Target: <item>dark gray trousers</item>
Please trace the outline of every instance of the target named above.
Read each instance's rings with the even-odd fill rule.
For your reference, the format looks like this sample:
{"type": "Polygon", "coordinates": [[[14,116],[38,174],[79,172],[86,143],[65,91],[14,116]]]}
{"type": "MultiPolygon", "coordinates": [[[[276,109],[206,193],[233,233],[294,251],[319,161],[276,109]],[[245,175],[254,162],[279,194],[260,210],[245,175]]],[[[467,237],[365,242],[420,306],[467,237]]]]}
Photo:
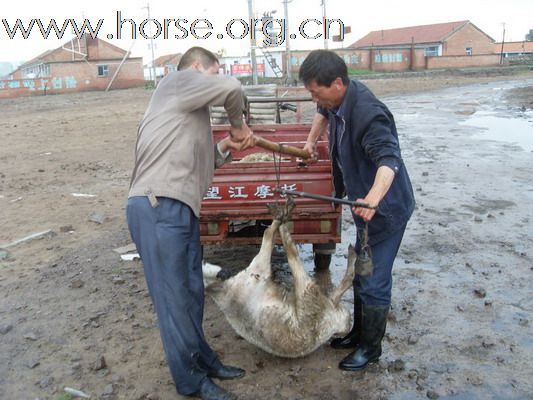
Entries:
{"type": "Polygon", "coordinates": [[[158,319],[160,333],[169,368],[179,394],[189,395],[199,390],[201,380],[210,372],[220,368],[221,364],[217,356],[206,342],[202,325],[204,301],[204,292],[201,249],[198,219],[187,205],[174,199],[159,197],[157,206],[153,209],[147,197],[133,197],[128,199],[127,216],[129,230],[142,260],[147,284],[158,319]]]}

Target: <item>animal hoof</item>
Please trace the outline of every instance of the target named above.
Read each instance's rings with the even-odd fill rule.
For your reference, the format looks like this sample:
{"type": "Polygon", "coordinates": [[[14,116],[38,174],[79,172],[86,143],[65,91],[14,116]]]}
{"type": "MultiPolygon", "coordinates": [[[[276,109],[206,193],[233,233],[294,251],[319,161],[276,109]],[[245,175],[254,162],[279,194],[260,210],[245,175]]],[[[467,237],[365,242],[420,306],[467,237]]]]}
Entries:
{"type": "Polygon", "coordinates": [[[231,270],[227,269],[222,269],[217,273],[216,277],[221,280],[224,281],[230,278],[234,275],[231,270]]]}
{"type": "Polygon", "coordinates": [[[268,210],[275,220],[279,220],[281,223],[285,223],[289,221],[291,217],[293,211],[296,205],[292,197],[288,196],[285,203],[282,207],[279,203],[271,204],[267,204],[268,210]]]}

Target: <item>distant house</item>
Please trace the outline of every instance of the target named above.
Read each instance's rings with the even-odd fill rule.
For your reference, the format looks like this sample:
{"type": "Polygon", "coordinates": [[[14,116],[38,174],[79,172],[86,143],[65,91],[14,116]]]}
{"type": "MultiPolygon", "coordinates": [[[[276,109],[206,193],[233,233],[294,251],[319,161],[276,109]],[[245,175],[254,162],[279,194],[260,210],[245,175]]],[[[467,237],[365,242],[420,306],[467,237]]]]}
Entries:
{"type": "MultiPolygon", "coordinates": [[[[388,72],[445,68],[458,68],[474,66],[499,65],[499,55],[494,53],[494,40],[469,21],[452,22],[375,31],[369,33],[348,47],[333,50],[342,57],[350,68],[357,69],[388,72]]],[[[297,71],[309,52],[292,50],[291,63],[293,71],[297,71]]]]}
{"type": "MultiPolygon", "coordinates": [[[[216,55],[219,60],[221,74],[230,75],[238,77],[250,76],[252,73],[252,67],[251,60],[249,55],[237,56],[225,56],[216,55]]],[[[281,66],[283,58],[283,51],[278,51],[264,52],[258,48],[258,53],[256,57],[258,75],[262,77],[274,77],[282,75],[281,66]]],[[[182,56],[181,53],[163,55],[154,60],[154,64],[156,72],[156,76],[159,78],[166,75],[171,72],[176,71],[182,56]]],[[[152,79],[153,69],[150,64],[145,66],[145,74],[146,79],[152,79]]]]}
{"type": "Polygon", "coordinates": [[[494,53],[494,39],[485,33],[468,20],[461,21],[373,31],[349,46],[348,48],[360,52],[361,56],[357,60],[364,59],[363,68],[386,71],[477,66],[498,64],[499,60],[494,53]]]}
{"type": "Polygon", "coordinates": [[[23,64],[10,74],[9,80],[0,81],[0,97],[10,97],[34,94],[45,92],[50,93],[59,93],[92,90],[103,90],[108,88],[111,83],[111,88],[127,88],[144,85],[142,66],[142,57],[130,57],[127,51],[120,48],[98,38],[94,39],[87,36],[83,38],[71,40],[60,47],[46,52],[23,64]]]}
{"type": "Polygon", "coordinates": [[[522,41],[518,42],[504,42],[502,47],[502,43],[494,43],[494,53],[503,54],[503,58],[507,58],[528,57],[533,58],[533,41],[522,41]]]}
{"type": "MultiPolygon", "coordinates": [[[[238,77],[252,76],[252,61],[249,55],[238,56],[226,55],[219,58],[221,73],[238,77]]],[[[270,60],[266,60],[266,56],[258,51],[256,57],[256,63],[258,75],[260,77],[277,77],[272,67],[272,64],[279,65],[276,63],[281,63],[281,53],[270,54],[270,60]]]]}
{"type": "Polygon", "coordinates": [[[176,71],[182,56],[182,53],[177,53],[171,54],[161,56],[154,60],[154,64],[157,70],[158,77],[166,75],[171,72],[176,71]]]}
{"type": "Polygon", "coordinates": [[[362,49],[380,49],[393,47],[398,48],[409,47],[414,44],[418,48],[424,49],[426,55],[435,56],[454,56],[480,54],[488,54],[492,53],[492,47],[494,40],[469,21],[461,21],[457,22],[452,22],[417,26],[375,31],[371,32],[348,47],[362,49]]]}

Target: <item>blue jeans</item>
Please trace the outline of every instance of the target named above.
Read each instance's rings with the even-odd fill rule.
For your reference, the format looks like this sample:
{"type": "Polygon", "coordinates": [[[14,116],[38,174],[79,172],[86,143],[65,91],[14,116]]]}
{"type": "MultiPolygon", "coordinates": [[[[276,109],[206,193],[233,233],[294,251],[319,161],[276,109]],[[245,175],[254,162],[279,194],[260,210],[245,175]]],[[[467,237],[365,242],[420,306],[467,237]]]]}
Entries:
{"type": "Polygon", "coordinates": [[[147,197],[133,197],[128,199],[127,210],[128,225],[132,238],[136,245],[144,266],[145,277],[158,320],[161,337],[169,368],[179,394],[189,395],[199,390],[200,383],[208,373],[220,368],[221,364],[217,356],[205,340],[202,324],[204,303],[204,293],[201,249],[198,219],[187,205],[177,200],[159,197],[157,207],[153,208],[147,197]]]}
{"type": "MultiPolygon", "coordinates": [[[[355,288],[359,289],[361,300],[364,305],[379,306],[391,305],[392,277],[392,269],[394,261],[399,249],[406,227],[406,225],[399,230],[395,232],[385,239],[371,246],[372,258],[374,269],[372,275],[368,276],[362,276],[356,275],[353,283],[355,288]]],[[[359,254],[361,250],[361,244],[359,239],[356,244],[356,253],[359,254]]]]}

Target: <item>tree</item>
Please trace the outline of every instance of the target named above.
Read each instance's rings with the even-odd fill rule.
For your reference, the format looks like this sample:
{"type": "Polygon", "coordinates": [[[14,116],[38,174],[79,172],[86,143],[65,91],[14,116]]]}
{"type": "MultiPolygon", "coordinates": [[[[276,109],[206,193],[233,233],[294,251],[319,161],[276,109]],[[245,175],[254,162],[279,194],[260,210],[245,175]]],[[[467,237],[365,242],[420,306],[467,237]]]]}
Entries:
{"type": "Polygon", "coordinates": [[[533,41],[533,29],[530,29],[529,34],[527,34],[525,38],[527,42],[528,41],[533,41]]]}

